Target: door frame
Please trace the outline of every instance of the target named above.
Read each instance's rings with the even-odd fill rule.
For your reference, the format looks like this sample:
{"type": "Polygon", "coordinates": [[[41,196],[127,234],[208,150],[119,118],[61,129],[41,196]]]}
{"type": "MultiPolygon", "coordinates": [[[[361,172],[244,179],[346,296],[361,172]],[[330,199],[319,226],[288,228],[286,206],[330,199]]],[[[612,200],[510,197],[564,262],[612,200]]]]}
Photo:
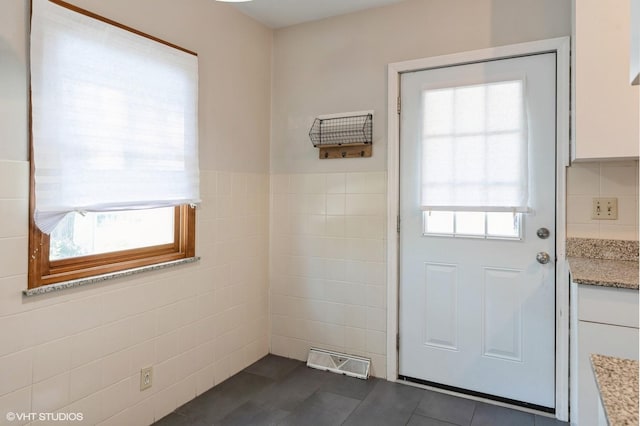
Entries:
{"type": "Polygon", "coordinates": [[[570,163],[570,37],[557,38],[497,47],[388,64],[388,91],[387,214],[387,369],[387,380],[398,381],[399,285],[399,242],[398,223],[399,218],[400,126],[400,78],[402,73],[536,54],[556,53],[556,214],[556,286],[555,391],[556,418],[567,422],[569,415],[569,279],[566,256],[566,169],[570,163]]]}

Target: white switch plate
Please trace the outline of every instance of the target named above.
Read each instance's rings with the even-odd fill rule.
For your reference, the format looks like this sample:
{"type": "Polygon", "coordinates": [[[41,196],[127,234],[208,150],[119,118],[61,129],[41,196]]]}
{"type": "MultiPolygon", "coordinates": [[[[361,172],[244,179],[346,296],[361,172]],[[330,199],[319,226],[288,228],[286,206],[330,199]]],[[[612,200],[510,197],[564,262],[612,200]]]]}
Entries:
{"type": "Polygon", "coordinates": [[[593,220],[618,220],[618,202],[617,198],[593,198],[592,217],[593,220]]]}

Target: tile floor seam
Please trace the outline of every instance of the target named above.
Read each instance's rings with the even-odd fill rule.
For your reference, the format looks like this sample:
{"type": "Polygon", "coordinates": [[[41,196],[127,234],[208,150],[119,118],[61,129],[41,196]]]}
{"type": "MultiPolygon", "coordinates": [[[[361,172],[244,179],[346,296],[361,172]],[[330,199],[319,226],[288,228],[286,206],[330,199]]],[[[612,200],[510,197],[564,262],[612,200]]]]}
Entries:
{"type": "MultiPolygon", "coordinates": [[[[340,424],[340,426],[344,425],[354,412],[358,411],[357,410],[363,402],[366,397],[365,395],[365,398],[361,399],[360,398],[358,403],[349,414],[340,424]]],[[[333,392],[328,392],[331,393],[333,392]]]]}
{"type": "Polygon", "coordinates": [[[471,418],[469,422],[469,426],[471,426],[473,424],[473,420],[476,414],[476,411],[478,407],[478,402],[477,400],[474,404],[474,409],[471,418]]]}

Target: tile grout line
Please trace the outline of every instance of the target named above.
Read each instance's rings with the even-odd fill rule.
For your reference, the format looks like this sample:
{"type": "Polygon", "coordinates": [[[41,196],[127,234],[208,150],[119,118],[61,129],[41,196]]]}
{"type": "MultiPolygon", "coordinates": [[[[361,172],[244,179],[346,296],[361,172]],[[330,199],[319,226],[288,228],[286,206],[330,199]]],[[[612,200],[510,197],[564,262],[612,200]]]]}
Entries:
{"type": "Polygon", "coordinates": [[[469,426],[471,426],[473,422],[474,416],[475,418],[476,411],[478,407],[478,401],[475,401],[474,406],[474,408],[473,413],[469,422],[469,426]]]}

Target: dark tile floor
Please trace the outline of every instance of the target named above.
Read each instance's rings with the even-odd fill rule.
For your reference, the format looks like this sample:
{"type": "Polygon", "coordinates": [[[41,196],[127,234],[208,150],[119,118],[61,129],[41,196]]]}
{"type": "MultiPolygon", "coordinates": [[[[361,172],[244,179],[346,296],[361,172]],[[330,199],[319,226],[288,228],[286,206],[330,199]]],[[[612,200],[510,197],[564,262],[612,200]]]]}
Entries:
{"type": "Polygon", "coordinates": [[[474,401],[373,378],[362,380],[308,368],[301,362],[272,355],[268,355],[226,381],[179,408],[154,424],[159,426],[180,425],[291,425],[301,426],[344,425],[376,425],[445,426],[449,425],[478,426],[549,426],[566,424],[553,419],[474,401]]]}

